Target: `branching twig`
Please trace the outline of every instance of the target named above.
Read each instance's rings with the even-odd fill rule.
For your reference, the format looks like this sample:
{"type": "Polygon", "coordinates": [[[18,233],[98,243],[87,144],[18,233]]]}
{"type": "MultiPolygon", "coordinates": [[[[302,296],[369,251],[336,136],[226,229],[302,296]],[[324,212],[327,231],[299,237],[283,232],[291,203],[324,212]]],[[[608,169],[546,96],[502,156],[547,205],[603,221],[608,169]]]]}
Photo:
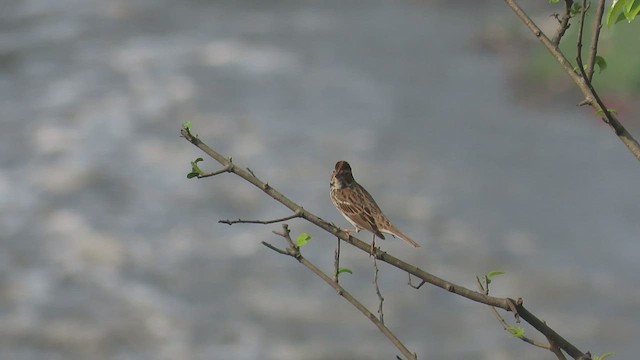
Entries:
{"type": "Polygon", "coordinates": [[[217,222],[230,225],[238,223],[257,224],[269,224],[276,223],[293,219],[298,218],[301,216],[298,214],[294,214],[292,215],[276,219],[268,220],[246,220],[242,219],[232,220],[227,219],[225,220],[220,220],[217,222]]]}
{"type": "Polygon", "coordinates": [[[376,294],[378,298],[379,302],[378,309],[378,315],[380,320],[384,325],[384,319],[383,306],[384,298],[381,293],[379,286],[378,280],[379,270],[377,265],[377,261],[375,257],[373,257],[374,276],[373,283],[375,286],[376,294]]]}
{"type": "MultiPolygon", "coordinates": [[[[519,339],[532,345],[548,350],[553,351],[551,346],[539,342],[535,340],[525,336],[518,336],[519,339]]],[[[504,330],[510,332],[510,326],[502,316],[498,312],[495,307],[490,306],[490,308],[494,314],[494,315],[501,324],[504,330]]],[[[476,277],[477,283],[479,288],[481,292],[485,293],[487,296],[489,293],[489,286],[485,277],[484,286],[479,277],[476,277]]]]}
{"type": "Polygon", "coordinates": [[[559,25],[552,39],[552,43],[556,46],[558,46],[562,37],[570,26],[569,20],[571,19],[571,9],[573,5],[573,0],[565,0],[564,3],[565,4],[564,8],[564,12],[561,19],[558,19],[559,25]]]}
{"type": "MultiPolygon", "coordinates": [[[[580,25],[577,46],[577,54],[576,58],[577,66],[581,77],[584,83],[592,95],[592,98],[587,98],[580,104],[587,103],[600,111],[602,120],[613,127],[617,135],[621,136],[626,130],[617,120],[605,105],[593,87],[591,80],[593,73],[593,68],[585,70],[582,58],[582,45],[584,22],[587,9],[583,8],[582,10],[580,25]],[[590,74],[586,73],[590,70],[590,74]]],[[[593,56],[593,61],[595,61],[595,53],[597,50],[597,45],[591,44],[592,51],[590,56],[593,56]]],[[[600,20],[596,20],[596,24],[598,27],[601,20],[602,14],[600,14],[600,20]]],[[[586,0],[583,0],[583,6],[586,7],[586,0]]],[[[597,35],[593,40],[597,41],[597,35]]]]}
{"type": "MultiPolygon", "coordinates": [[[[515,300],[508,298],[498,298],[474,291],[452,283],[427,272],[415,266],[405,262],[379,249],[375,249],[373,256],[380,260],[385,262],[420,279],[433,285],[476,302],[496,307],[513,313],[518,321],[520,317],[547,337],[555,340],[559,347],[575,358],[581,357],[586,359],[585,354],[549,327],[541,320],[528,311],[523,305],[521,299],[515,300]]],[[[248,172],[233,164],[229,170],[260,189],[274,199],[293,211],[299,212],[300,217],[367,253],[371,252],[371,246],[357,238],[346,233],[337,227],[309,212],[248,172]]],[[[180,131],[183,137],[223,165],[230,164],[229,160],[213,150],[184,128],[180,131]]],[[[334,288],[341,288],[330,278],[325,276],[334,288]]]]}
{"type": "Polygon", "coordinates": [[[272,245],[265,242],[262,243],[269,248],[281,254],[289,255],[293,257],[336,290],[337,293],[344,298],[355,307],[377,326],[378,328],[394,345],[406,358],[416,360],[417,356],[409,351],[406,347],[393,333],[390,329],[361,303],[340,285],[303,256],[300,252],[299,248],[295,245],[290,236],[290,232],[287,224],[282,224],[283,230],[279,232],[274,231],[274,233],[286,239],[290,246],[285,250],[279,249],[272,245]]]}
{"type": "Polygon", "coordinates": [[[559,63],[565,72],[579,88],[585,98],[586,103],[590,104],[595,109],[597,113],[603,113],[602,117],[605,122],[612,127],[615,133],[633,155],[640,161],[640,145],[618,120],[614,115],[609,112],[599,99],[598,95],[588,81],[588,77],[575,72],[572,65],[558,48],[539,28],[514,0],[504,0],[521,20],[540,41],[545,47],[559,63]]]}

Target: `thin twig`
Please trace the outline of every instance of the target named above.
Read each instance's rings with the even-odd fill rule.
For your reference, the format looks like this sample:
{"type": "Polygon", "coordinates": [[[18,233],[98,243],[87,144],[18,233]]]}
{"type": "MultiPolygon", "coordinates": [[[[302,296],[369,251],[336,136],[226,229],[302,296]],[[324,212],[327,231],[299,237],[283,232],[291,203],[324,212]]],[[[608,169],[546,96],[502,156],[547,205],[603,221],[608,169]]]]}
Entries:
{"type": "Polygon", "coordinates": [[[599,0],[598,7],[597,6],[594,20],[592,37],[590,47],[589,59],[586,71],[588,78],[590,82],[592,81],[595,68],[598,46],[600,32],[602,25],[602,19],[604,12],[605,4],[605,0],[599,0]]]}
{"type": "Polygon", "coordinates": [[[374,282],[377,297],[378,297],[379,302],[378,309],[378,315],[380,320],[384,325],[384,319],[383,306],[384,298],[381,293],[378,281],[379,270],[377,265],[377,261],[376,257],[373,257],[374,277],[373,284],[374,282]]]}
{"type": "Polygon", "coordinates": [[[225,166],[223,169],[210,173],[202,174],[197,176],[197,178],[203,178],[215,176],[224,173],[226,173],[230,172],[230,168],[229,166],[225,166]]]}
{"type": "Polygon", "coordinates": [[[287,251],[280,249],[276,247],[271,244],[264,241],[260,242],[265,246],[272,250],[284,255],[290,255],[287,251]]]}
{"type": "Polygon", "coordinates": [[[580,18],[578,35],[577,40],[577,57],[581,60],[579,60],[581,63],[582,59],[582,46],[583,36],[585,24],[585,19],[587,11],[588,11],[589,5],[587,5],[587,0],[582,0],[581,14],[580,18]]]}
{"type": "Polygon", "coordinates": [[[564,0],[564,12],[562,18],[558,19],[559,25],[552,39],[552,43],[556,46],[558,46],[562,37],[570,26],[569,20],[571,19],[571,9],[573,5],[573,0],[564,0]]]}
{"type": "Polygon", "coordinates": [[[380,320],[361,303],[339,284],[331,279],[331,278],[301,254],[299,248],[295,246],[290,236],[290,232],[287,225],[283,224],[283,230],[279,232],[274,231],[274,233],[285,238],[289,244],[289,248],[285,250],[279,249],[267,243],[262,243],[276,252],[294,257],[301,263],[324,281],[335,290],[338,294],[344,298],[356,308],[372,322],[394,345],[406,358],[416,360],[417,358],[416,354],[410,352],[406,347],[384,323],[380,320]]]}
{"type": "Polygon", "coordinates": [[[419,289],[427,282],[424,280],[422,280],[420,284],[416,285],[415,286],[412,282],[411,273],[408,272],[408,278],[409,276],[408,285],[415,289],[419,289]]]}
{"type": "Polygon", "coordinates": [[[337,284],[339,281],[340,259],[340,249],[341,241],[338,237],[337,239],[336,237],[337,241],[335,252],[334,255],[334,280],[337,284]]]}
{"type": "MultiPolygon", "coordinates": [[[[552,351],[551,345],[544,344],[525,336],[519,336],[518,338],[525,342],[537,347],[548,350],[552,351]]],[[[508,332],[512,332],[509,330],[510,326],[506,321],[498,312],[496,308],[492,306],[489,306],[496,318],[500,323],[504,330],[508,332]]],[[[485,276],[484,286],[479,277],[476,276],[477,283],[480,291],[488,295],[489,293],[489,288],[488,283],[485,276]]]]}
{"type": "Polygon", "coordinates": [[[227,219],[225,220],[220,220],[217,222],[230,225],[238,223],[255,224],[269,224],[276,223],[293,219],[302,217],[298,214],[294,214],[292,215],[276,219],[268,220],[246,220],[242,219],[232,220],[227,219]]]}

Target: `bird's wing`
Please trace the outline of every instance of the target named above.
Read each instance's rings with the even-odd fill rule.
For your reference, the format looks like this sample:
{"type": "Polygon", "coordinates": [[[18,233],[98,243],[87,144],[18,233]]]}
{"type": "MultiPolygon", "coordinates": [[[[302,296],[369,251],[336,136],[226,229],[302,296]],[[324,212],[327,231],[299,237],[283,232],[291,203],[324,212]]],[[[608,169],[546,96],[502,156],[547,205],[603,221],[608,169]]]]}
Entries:
{"type": "Polygon", "coordinates": [[[375,215],[376,211],[380,211],[375,202],[368,193],[359,191],[353,191],[353,187],[348,189],[337,190],[335,195],[336,206],[339,206],[340,211],[353,222],[358,226],[373,233],[381,239],[385,239],[384,235],[381,233],[376,224],[375,215]]]}

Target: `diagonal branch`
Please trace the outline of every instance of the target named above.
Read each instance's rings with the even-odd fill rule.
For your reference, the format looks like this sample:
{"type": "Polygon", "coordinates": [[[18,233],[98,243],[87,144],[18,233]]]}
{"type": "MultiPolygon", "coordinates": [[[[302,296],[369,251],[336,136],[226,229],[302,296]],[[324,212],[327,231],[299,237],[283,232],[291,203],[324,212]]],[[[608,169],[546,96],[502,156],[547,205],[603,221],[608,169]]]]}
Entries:
{"type": "Polygon", "coordinates": [[[633,155],[640,161],[640,145],[619,121],[616,116],[607,110],[602,101],[598,101],[599,97],[588,81],[587,77],[574,71],[572,64],[566,58],[556,45],[551,41],[531,19],[514,0],[504,0],[508,5],[520,19],[538,39],[558,62],[569,77],[578,87],[585,98],[584,103],[591,105],[602,118],[604,122],[611,126],[615,133],[633,155]]]}
{"type": "Polygon", "coordinates": [[[337,282],[332,280],[330,276],[326,274],[301,254],[299,248],[295,246],[290,236],[290,232],[287,224],[282,224],[283,230],[279,232],[274,231],[274,233],[281,236],[287,240],[289,247],[285,250],[279,249],[270,244],[263,242],[264,245],[281,254],[289,255],[293,257],[319,277],[335,290],[338,294],[344,298],[356,308],[376,326],[394,345],[406,358],[416,360],[417,356],[409,351],[406,347],[384,323],[381,318],[380,320],[337,282]]]}
{"type": "Polygon", "coordinates": [[[215,176],[224,173],[229,172],[229,168],[230,167],[226,166],[222,169],[214,172],[198,175],[197,177],[199,178],[203,178],[215,176]]]}
{"type": "MultiPolygon", "coordinates": [[[[373,254],[376,258],[410,274],[426,282],[476,302],[511,311],[517,319],[521,318],[531,325],[545,336],[554,340],[559,347],[575,358],[582,358],[587,359],[586,355],[549,327],[541,320],[526,309],[523,305],[521,299],[517,301],[510,298],[498,298],[468,289],[445,280],[424,271],[416,266],[403,261],[379,249],[374,249],[373,254]]],[[[371,246],[357,238],[352,236],[317,216],[309,212],[261,180],[235,165],[191,134],[189,130],[183,128],[180,133],[184,138],[199,148],[224,166],[230,166],[230,172],[234,173],[260,189],[274,199],[293,211],[298,212],[302,218],[367,253],[371,253],[371,246]]]]}

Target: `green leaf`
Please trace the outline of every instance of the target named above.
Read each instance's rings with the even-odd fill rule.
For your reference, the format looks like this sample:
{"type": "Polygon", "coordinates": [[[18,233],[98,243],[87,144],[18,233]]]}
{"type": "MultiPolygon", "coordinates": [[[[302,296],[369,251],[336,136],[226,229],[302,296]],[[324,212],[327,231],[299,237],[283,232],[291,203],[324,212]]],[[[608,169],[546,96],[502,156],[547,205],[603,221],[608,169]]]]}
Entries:
{"type": "Polygon", "coordinates": [[[340,267],[337,272],[337,274],[344,273],[342,272],[346,273],[353,274],[352,270],[351,270],[348,268],[340,267]]]}
{"type": "Polygon", "coordinates": [[[196,177],[197,177],[203,174],[202,170],[198,167],[197,163],[203,161],[203,158],[200,157],[191,162],[192,169],[191,171],[187,176],[188,180],[189,179],[196,177]]]}
{"type": "Polygon", "coordinates": [[[625,7],[625,15],[626,19],[630,22],[635,19],[635,18],[640,12],[640,0],[634,0],[629,2],[628,7],[625,7]]]}
{"type": "Polygon", "coordinates": [[[558,3],[560,0],[549,0],[549,3],[554,4],[554,3],[558,3]]]}
{"type": "Polygon", "coordinates": [[[182,125],[183,129],[188,130],[186,131],[191,131],[192,122],[190,121],[184,121],[182,125]]]}
{"type": "Polygon", "coordinates": [[[625,6],[629,0],[613,0],[612,4],[607,15],[606,23],[609,28],[614,24],[626,18],[623,12],[625,6]]]}
{"type": "Polygon", "coordinates": [[[297,247],[301,247],[306,245],[311,238],[312,237],[308,234],[303,232],[297,237],[296,244],[297,247]]]}
{"type": "Polygon", "coordinates": [[[505,274],[505,272],[504,271],[494,270],[495,271],[491,271],[487,274],[485,276],[487,283],[488,284],[490,284],[492,280],[493,277],[505,274]]]}
{"type": "Polygon", "coordinates": [[[599,69],[599,73],[601,73],[603,71],[607,68],[607,64],[605,59],[604,58],[604,57],[598,55],[595,59],[595,64],[599,69]]]}
{"type": "Polygon", "coordinates": [[[598,356],[594,356],[593,359],[594,360],[603,360],[611,356],[615,355],[615,352],[608,352],[606,353],[598,356]]]}
{"type": "Polygon", "coordinates": [[[524,329],[522,327],[516,326],[507,326],[506,330],[510,332],[512,335],[513,336],[519,338],[523,338],[525,333],[524,329]]]}

